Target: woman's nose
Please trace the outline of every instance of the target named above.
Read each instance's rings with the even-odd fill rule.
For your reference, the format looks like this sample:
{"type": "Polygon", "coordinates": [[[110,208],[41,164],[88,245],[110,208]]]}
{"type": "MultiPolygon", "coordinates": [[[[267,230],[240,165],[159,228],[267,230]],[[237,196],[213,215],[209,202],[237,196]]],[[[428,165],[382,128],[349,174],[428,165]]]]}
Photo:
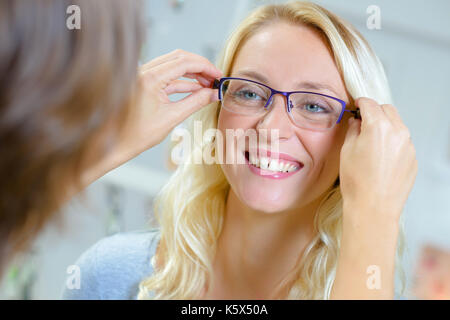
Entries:
{"type": "Polygon", "coordinates": [[[269,110],[258,123],[256,130],[266,129],[267,131],[273,130],[278,130],[279,139],[288,139],[294,134],[294,130],[293,125],[286,111],[286,98],[282,95],[278,94],[273,96],[271,105],[269,106],[269,110]]]}

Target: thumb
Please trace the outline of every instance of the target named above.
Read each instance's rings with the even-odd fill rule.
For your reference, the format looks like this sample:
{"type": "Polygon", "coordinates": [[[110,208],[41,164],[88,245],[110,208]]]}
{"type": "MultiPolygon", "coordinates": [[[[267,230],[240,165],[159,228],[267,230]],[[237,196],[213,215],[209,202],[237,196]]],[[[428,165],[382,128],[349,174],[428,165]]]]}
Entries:
{"type": "Polygon", "coordinates": [[[218,94],[216,89],[203,88],[193,92],[193,93],[186,97],[172,104],[172,107],[176,109],[183,118],[184,119],[188,117],[193,113],[205,106],[213,102],[218,101],[218,94]]]}

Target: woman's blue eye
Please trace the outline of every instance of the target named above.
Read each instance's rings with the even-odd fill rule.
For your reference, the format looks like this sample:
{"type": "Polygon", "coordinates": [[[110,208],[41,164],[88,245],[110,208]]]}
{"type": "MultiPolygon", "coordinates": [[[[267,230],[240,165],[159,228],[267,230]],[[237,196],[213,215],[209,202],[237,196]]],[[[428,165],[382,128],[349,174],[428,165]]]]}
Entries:
{"type": "Polygon", "coordinates": [[[307,111],[315,113],[322,112],[318,109],[321,109],[323,113],[329,111],[316,104],[305,104],[304,106],[306,110],[307,111]]]}
{"type": "Polygon", "coordinates": [[[257,99],[261,99],[261,97],[257,94],[255,92],[244,90],[240,91],[239,90],[236,94],[236,96],[246,99],[250,99],[253,100],[257,99]]]}

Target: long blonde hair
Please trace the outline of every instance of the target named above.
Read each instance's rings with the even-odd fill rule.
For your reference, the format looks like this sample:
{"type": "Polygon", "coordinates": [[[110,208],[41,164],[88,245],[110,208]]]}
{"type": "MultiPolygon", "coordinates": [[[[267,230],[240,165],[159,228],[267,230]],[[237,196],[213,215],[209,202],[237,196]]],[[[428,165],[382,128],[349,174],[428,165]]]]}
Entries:
{"type": "MultiPolygon", "coordinates": [[[[222,229],[227,196],[230,187],[219,165],[194,164],[193,160],[197,153],[201,153],[208,144],[197,141],[190,155],[190,159],[179,166],[156,200],[155,207],[155,217],[160,226],[161,237],[157,253],[152,260],[154,271],[150,277],[141,282],[138,298],[171,299],[197,299],[211,278],[217,240],[222,229]]],[[[333,52],[337,67],[352,98],[363,96],[370,97],[381,103],[392,103],[389,86],[381,63],[361,34],[350,24],[323,8],[313,3],[298,1],[279,5],[268,5],[257,8],[243,21],[231,35],[226,44],[218,64],[225,75],[229,75],[236,56],[244,43],[264,26],[277,21],[281,21],[310,26],[322,34],[333,52]]],[[[315,215],[315,226],[317,234],[308,246],[292,274],[295,281],[288,283],[281,283],[279,287],[288,286],[288,299],[328,299],[334,280],[341,235],[342,209],[342,198],[338,181],[323,199],[315,215]]],[[[191,117],[191,133],[193,121],[202,121],[203,129],[216,128],[221,103],[213,103],[191,117]]],[[[403,251],[402,240],[397,252],[403,251]]]]}

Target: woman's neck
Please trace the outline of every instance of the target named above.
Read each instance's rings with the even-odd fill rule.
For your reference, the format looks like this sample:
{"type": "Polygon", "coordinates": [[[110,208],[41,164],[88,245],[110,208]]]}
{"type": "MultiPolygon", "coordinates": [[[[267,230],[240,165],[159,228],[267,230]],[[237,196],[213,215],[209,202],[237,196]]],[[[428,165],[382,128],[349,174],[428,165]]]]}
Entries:
{"type": "Polygon", "coordinates": [[[211,298],[222,299],[274,299],[274,295],[280,295],[273,291],[296,265],[304,250],[314,235],[313,224],[315,211],[320,201],[314,202],[303,208],[282,212],[273,213],[257,212],[248,207],[240,201],[230,188],[225,211],[223,229],[218,240],[216,256],[214,262],[214,273],[213,277],[215,284],[210,288],[211,298]]]}

